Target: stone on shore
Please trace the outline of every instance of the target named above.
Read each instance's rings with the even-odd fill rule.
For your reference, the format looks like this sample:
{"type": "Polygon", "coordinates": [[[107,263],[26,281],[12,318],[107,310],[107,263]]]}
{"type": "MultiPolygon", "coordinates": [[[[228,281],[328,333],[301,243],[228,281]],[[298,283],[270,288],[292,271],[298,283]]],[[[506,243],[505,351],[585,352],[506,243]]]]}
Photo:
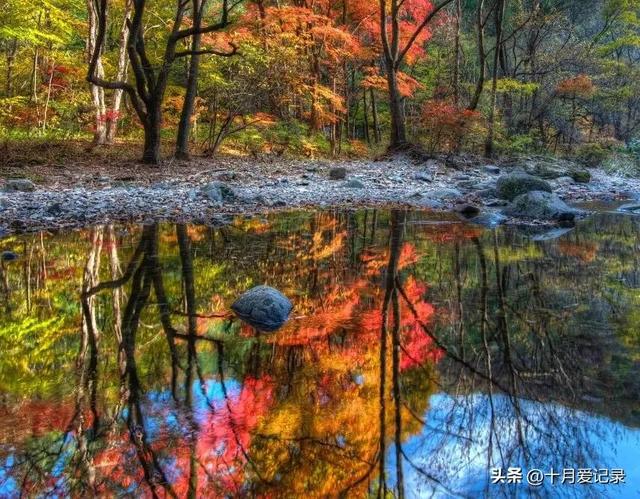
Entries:
{"type": "Polygon", "coordinates": [[[336,168],[332,168],[329,172],[329,178],[332,180],[342,180],[346,179],[347,172],[345,167],[336,167],[336,168]]]}
{"type": "Polygon", "coordinates": [[[352,189],[364,189],[365,185],[360,181],[356,179],[352,179],[347,181],[344,185],[344,187],[352,189]]]}
{"type": "Polygon", "coordinates": [[[519,196],[528,192],[537,191],[541,191],[551,193],[552,189],[551,185],[546,181],[537,177],[521,172],[502,175],[498,180],[496,186],[496,192],[500,198],[512,201],[519,196]]]}
{"type": "Polygon", "coordinates": [[[222,182],[214,182],[207,184],[200,189],[200,194],[209,200],[216,203],[222,203],[226,201],[235,199],[235,192],[228,186],[222,182]]]}

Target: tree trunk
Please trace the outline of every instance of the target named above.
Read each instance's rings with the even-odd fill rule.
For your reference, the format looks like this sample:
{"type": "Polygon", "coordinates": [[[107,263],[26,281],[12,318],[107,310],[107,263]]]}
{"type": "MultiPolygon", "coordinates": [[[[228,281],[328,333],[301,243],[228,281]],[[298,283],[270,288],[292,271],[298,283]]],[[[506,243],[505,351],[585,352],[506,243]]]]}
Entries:
{"type": "Polygon", "coordinates": [[[407,143],[406,126],[402,98],[398,88],[397,73],[392,65],[387,64],[387,76],[390,100],[389,100],[391,119],[391,127],[390,150],[402,149],[407,143]]]}
{"type": "Polygon", "coordinates": [[[460,98],[460,77],[461,55],[461,31],[462,13],[461,0],[456,0],[456,12],[455,35],[455,53],[453,81],[454,101],[456,108],[459,104],[460,98]]]}
{"type": "Polygon", "coordinates": [[[502,37],[502,28],[506,2],[508,0],[497,0],[496,19],[496,44],[494,54],[491,96],[491,102],[488,120],[488,128],[487,139],[485,145],[485,156],[490,159],[493,155],[495,131],[495,119],[497,99],[497,86],[499,59],[501,49],[502,37]]]}
{"type": "Polygon", "coordinates": [[[13,41],[7,50],[6,63],[6,80],[5,89],[7,97],[13,97],[13,71],[15,59],[17,52],[18,42],[17,38],[14,38],[13,41]]]}
{"type": "Polygon", "coordinates": [[[484,31],[483,12],[484,0],[479,0],[477,9],[478,53],[480,72],[473,98],[468,107],[469,110],[476,110],[484,87],[486,72],[486,53],[484,47],[484,31]]]}
{"type": "MultiPolygon", "coordinates": [[[[201,42],[201,34],[197,33],[192,36],[191,50],[194,52],[190,57],[185,98],[178,128],[176,144],[175,157],[179,159],[189,159],[189,138],[192,126],[191,119],[194,112],[200,61],[200,55],[196,52],[200,50],[201,42]]],[[[194,20],[194,27],[200,30],[204,4],[204,0],[193,0],[192,5],[194,20]]]]}
{"type": "Polygon", "coordinates": [[[156,165],[160,162],[161,128],[161,111],[159,103],[153,103],[149,108],[146,122],[144,124],[144,147],[142,159],[143,163],[156,165]]]}
{"type": "MultiPolygon", "coordinates": [[[[104,145],[106,142],[106,110],[104,89],[97,85],[91,83],[91,92],[95,115],[94,122],[95,129],[93,141],[94,145],[104,145]]],[[[98,39],[98,14],[96,10],[96,6],[94,0],[87,0],[88,21],[89,31],[86,42],[86,48],[87,60],[89,60],[95,51],[102,52],[102,47],[97,47],[98,39]]],[[[95,70],[95,75],[99,78],[104,78],[104,68],[102,62],[102,58],[99,56],[96,63],[95,70]]]]}
{"type": "MultiPolygon", "coordinates": [[[[127,79],[128,68],[127,49],[129,30],[128,24],[130,20],[132,5],[132,0],[126,0],[124,18],[120,31],[118,60],[115,80],[122,81],[127,79]]],[[[112,107],[106,118],[106,144],[113,144],[117,132],[120,108],[122,103],[123,89],[115,89],[113,95],[112,107]]]]}
{"type": "Polygon", "coordinates": [[[374,136],[376,144],[381,141],[380,132],[379,121],[378,117],[377,104],[374,90],[371,87],[370,92],[370,98],[371,102],[373,123],[374,131],[374,136]]]}
{"type": "Polygon", "coordinates": [[[368,115],[368,105],[366,97],[366,89],[363,92],[363,116],[364,134],[364,138],[368,145],[371,143],[368,115]]]}

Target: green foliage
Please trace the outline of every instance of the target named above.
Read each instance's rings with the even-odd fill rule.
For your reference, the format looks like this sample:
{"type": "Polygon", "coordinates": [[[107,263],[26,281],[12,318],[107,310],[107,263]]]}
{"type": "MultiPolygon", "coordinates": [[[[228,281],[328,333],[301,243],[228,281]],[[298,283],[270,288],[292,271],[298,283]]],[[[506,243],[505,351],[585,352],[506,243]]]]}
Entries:
{"type": "Polygon", "coordinates": [[[531,82],[524,82],[511,78],[500,78],[497,82],[497,93],[508,93],[516,95],[530,96],[539,90],[540,86],[539,84],[531,82]]]}
{"type": "Polygon", "coordinates": [[[24,395],[46,394],[49,389],[57,385],[65,375],[65,370],[74,359],[73,347],[66,341],[65,316],[57,316],[44,319],[28,316],[18,321],[6,322],[0,326],[0,348],[3,353],[0,363],[0,389],[6,393],[20,393],[24,395]]]}
{"type": "Polygon", "coordinates": [[[514,156],[540,152],[542,148],[540,140],[537,131],[531,131],[530,133],[510,136],[501,135],[496,142],[496,149],[502,154],[509,156],[514,156]]]}
{"type": "Polygon", "coordinates": [[[579,162],[585,166],[590,167],[599,167],[606,162],[606,161],[613,153],[610,149],[599,143],[591,143],[589,144],[584,144],[577,150],[576,157],[579,162]]]}

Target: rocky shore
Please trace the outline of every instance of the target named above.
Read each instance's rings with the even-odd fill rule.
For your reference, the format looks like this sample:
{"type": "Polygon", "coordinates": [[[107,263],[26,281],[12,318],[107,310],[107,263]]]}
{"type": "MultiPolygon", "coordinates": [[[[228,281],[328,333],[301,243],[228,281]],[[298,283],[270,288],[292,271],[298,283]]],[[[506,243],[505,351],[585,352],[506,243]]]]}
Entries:
{"type": "Polygon", "coordinates": [[[231,215],[300,208],[358,207],[369,206],[401,206],[437,210],[454,210],[470,220],[485,225],[514,222],[531,224],[569,222],[589,213],[574,207],[576,203],[630,201],[640,200],[640,180],[611,176],[598,169],[586,169],[567,161],[539,158],[491,163],[472,157],[457,156],[417,161],[405,156],[376,161],[325,162],[320,161],[256,162],[247,160],[215,161],[198,160],[183,168],[180,164],[166,163],[152,173],[138,170],[135,166],[115,170],[108,165],[84,175],[74,175],[73,170],[60,173],[43,183],[17,178],[16,172],[2,172],[6,178],[0,182],[0,234],[91,225],[112,222],[147,222],[161,220],[215,225],[225,223],[231,215]]]}

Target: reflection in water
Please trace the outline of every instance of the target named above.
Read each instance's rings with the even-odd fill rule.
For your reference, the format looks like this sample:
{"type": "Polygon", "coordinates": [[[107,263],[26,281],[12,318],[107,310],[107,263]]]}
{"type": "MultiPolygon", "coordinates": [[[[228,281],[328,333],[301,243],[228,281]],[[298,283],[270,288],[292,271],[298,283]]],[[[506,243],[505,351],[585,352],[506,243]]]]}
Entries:
{"type": "Polygon", "coordinates": [[[21,253],[21,259],[1,267],[0,380],[3,396],[0,424],[0,496],[69,495],[324,497],[509,496],[532,493],[538,496],[633,496],[640,488],[637,453],[640,391],[638,334],[640,318],[639,219],[612,215],[599,215],[557,240],[535,242],[511,227],[489,231],[426,213],[365,211],[361,212],[296,212],[263,219],[240,219],[227,228],[163,225],[100,227],[59,235],[43,234],[5,239],[0,246],[21,253]],[[491,484],[491,468],[542,468],[625,468],[627,484],[529,487],[491,484]],[[274,334],[260,334],[231,316],[229,306],[239,294],[257,283],[280,288],[296,305],[290,321],[274,334]]]}

